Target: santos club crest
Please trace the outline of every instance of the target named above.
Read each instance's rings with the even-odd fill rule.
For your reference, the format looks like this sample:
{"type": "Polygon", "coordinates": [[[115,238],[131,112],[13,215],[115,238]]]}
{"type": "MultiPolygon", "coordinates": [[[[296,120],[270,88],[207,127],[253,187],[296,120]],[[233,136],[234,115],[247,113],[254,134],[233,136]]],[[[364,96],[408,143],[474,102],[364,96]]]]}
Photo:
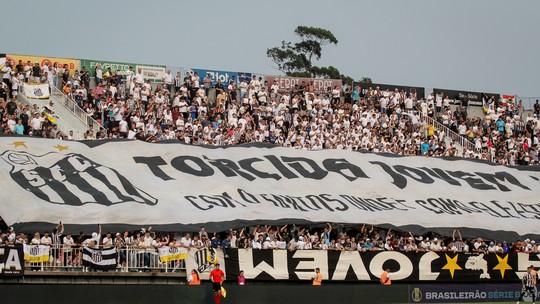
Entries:
{"type": "Polygon", "coordinates": [[[99,164],[80,154],[72,153],[66,155],[53,152],[38,156],[26,152],[16,151],[6,151],[0,156],[4,161],[11,165],[10,176],[17,184],[37,197],[51,203],[78,206],[90,203],[95,203],[107,206],[120,203],[134,202],[152,205],[157,204],[157,199],[136,187],[126,178],[113,169],[99,164]]]}

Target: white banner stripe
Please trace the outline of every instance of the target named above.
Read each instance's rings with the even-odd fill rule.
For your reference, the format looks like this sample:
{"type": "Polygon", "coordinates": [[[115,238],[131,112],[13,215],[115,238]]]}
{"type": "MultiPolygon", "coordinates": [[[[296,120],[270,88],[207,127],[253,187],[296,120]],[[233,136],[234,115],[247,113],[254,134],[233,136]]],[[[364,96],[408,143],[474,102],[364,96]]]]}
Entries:
{"type": "Polygon", "coordinates": [[[325,223],[368,223],[376,225],[390,224],[396,227],[416,226],[421,234],[424,229],[458,227],[491,231],[493,227],[502,232],[515,232],[520,235],[537,234],[540,229],[540,172],[535,168],[511,168],[478,161],[436,158],[388,156],[339,150],[304,151],[269,145],[231,146],[225,149],[177,144],[151,144],[139,141],[105,142],[63,142],[37,138],[24,138],[22,146],[20,137],[1,137],[0,142],[0,176],[5,197],[11,198],[2,202],[2,217],[7,224],[54,223],[61,221],[69,225],[124,224],[141,227],[167,225],[167,229],[185,229],[185,225],[213,224],[212,230],[228,230],[232,222],[259,223],[274,221],[325,223]],[[87,166],[76,166],[65,173],[79,175],[90,182],[90,188],[78,180],[67,188],[71,197],[88,197],[88,190],[101,200],[93,203],[65,205],[62,199],[67,193],[58,193],[48,186],[54,181],[62,182],[62,175],[45,176],[45,172],[59,162],[69,160],[97,167],[121,193],[132,193],[124,197],[118,197],[105,180],[97,181],[84,171],[87,166]],[[42,197],[42,192],[49,195],[49,199],[42,197]]]}

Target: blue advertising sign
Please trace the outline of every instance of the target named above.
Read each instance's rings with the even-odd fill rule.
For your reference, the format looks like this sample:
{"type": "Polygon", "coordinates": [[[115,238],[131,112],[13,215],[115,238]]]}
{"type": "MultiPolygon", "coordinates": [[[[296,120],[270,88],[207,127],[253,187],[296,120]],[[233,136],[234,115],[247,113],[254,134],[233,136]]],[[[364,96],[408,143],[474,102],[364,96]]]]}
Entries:
{"type": "MultiPolygon", "coordinates": [[[[409,285],[409,303],[450,303],[485,302],[510,302],[517,301],[522,291],[520,284],[491,284],[486,283],[482,284],[439,284],[409,285]]],[[[531,300],[531,295],[525,294],[524,301],[531,300]]]]}
{"type": "Polygon", "coordinates": [[[197,73],[201,80],[201,85],[203,82],[203,80],[207,74],[209,74],[212,80],[212,86],[215,86],[217,83],[219,79],[223,85],[226,86],[229,82],[229,81],[235,79],[233,80],[238,81],[238,72],[226,71],[215,70],[205,69],[192,68],[187,71],[189,71],[190,70],[197,73]]]}

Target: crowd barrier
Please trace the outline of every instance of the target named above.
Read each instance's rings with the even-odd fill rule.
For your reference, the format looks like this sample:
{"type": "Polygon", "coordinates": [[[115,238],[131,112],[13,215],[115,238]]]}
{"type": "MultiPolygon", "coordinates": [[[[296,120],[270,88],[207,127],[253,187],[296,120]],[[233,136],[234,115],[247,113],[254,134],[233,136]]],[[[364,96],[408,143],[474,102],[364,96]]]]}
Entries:
{"type": "MultiPolygon", "coordinates": [[[[94,271],[88,267],[83,266],[83,248],[60,245],[25,245],[24,252],[26,269],[32,271],[81,271],[83,272],[94,271]]],[[[165,273],[185,271],[185,260],[180,260],[165,262],[160,262],[159,255],[157,248],[139,248],[135,246],[127,246],[116,250],[118,254],[116,271],[125,272],[165,272],[165,273]]]]}

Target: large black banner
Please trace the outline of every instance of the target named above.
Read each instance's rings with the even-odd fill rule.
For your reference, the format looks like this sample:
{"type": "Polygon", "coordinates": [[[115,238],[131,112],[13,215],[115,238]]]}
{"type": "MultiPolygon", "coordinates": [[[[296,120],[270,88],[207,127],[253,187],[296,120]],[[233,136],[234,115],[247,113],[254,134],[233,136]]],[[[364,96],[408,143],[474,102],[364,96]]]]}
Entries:
{"type": "Polygon", "coordinates": [[[24,262],[23,245],[16,245],[14,246],[0,246],[0,275],[9,276],[22,276],[24,273],[24,262]]]}
{"type": "Polygon", "coordinates": [[[362,93],[365,95],[371,87],[374,91],[378,87],[382,93],[382,91],[390,90],[390,92],[394,92],[396,88],[401,92],[402,91],[409,93],[416,92],[417,96],[417,99],[425,98],[425,88],[423,87],[408,86],[388,84],[370,83],[365,83],[355,82],[354,87],[358,86],[361,87],[362,93]]]}
{"type": "Polygon", "coordinates": [[[530,264],[540,268],[540,259],[536,254],[514,253],[503,253],[475,254],[444,252],[426,252],[422,253],[390,251],[367,252],[322,250],[269,250],[231,249],[227,251],[228,256],[225,260],[227,280],[234,280],[242,269],[246,278],[257,280],[309,280],[314,276],[315,268],[320,268],[324,280],[345,281],[378,281],[384,269],[389,268],[392,281],[405,281],[412,282],[425,281],[448,282],[514,282],[519,281],[530,264]]]}
{"type": "Polygon", "coordinates": [[[480,107],[483,106],[483,99],[488,99],[494,96],[494,100],[498,100],[500,98],[500,94],[492,93],[488,93],[465,91],[454,90],[442,89],[434,88],[433,90],[435,94],[442,94],[444,98],[448,97],[450,101],[450,104],[456,105],[471,106],[476,106],[480,107]]]}

